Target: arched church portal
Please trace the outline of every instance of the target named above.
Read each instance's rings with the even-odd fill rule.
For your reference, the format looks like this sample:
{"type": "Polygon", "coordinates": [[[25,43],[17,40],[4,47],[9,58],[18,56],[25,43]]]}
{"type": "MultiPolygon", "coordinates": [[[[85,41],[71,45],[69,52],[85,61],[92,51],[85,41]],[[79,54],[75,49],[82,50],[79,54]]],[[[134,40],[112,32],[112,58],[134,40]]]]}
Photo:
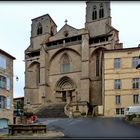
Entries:
{"type": "Polygon", "coordinates": [[[56,86],[56,100],[60,102],[70,102],[75,100],[75,94],[76,86],[73,80],[70,78],[66,76],[64,77],[63,77],[57,81],[56,86]]]}

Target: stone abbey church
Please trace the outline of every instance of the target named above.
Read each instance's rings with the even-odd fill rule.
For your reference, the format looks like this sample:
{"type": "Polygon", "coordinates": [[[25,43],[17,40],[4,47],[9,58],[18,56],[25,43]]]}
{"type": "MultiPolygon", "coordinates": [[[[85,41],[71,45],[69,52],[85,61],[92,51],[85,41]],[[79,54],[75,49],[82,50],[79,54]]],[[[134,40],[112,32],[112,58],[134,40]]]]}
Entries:
{"type": "Polygon", "coordinates": [[[48,104],[65,104],[63,105],[71,104],[72,110],[78,103],[79,109],[85,111],[86,106],[89,105],[94,107],[103,105],[104,96],[103,81],[103,58],[105,50],[111,50],[122,49],[122,43],[119,43],[118,32],[111,24],[111,20],[110,1],[101,2],[103,1],[86,1],[86,15],[82,15],[85,20],[85,27],[81,29],[77,29],[69,25],[66,21],[64,26],[57,32],[57,26],[49,14],[43,15],[39,17],[32,19],[31,30],[30,45],[25,51],[25,106],[28,108],[37,109],[48,104]]]}

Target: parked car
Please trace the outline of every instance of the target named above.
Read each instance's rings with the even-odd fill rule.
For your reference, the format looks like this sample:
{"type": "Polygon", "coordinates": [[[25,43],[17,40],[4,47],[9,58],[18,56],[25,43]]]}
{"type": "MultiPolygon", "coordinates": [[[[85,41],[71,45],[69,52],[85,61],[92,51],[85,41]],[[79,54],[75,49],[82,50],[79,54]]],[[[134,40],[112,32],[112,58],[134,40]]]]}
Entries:
{"type": "Polygon", "coordinates": [[[124,110],[125,118],[129,120],[132,120],[134,117],[139,116],[140,118],[140,106],[130,106],[124,110]]]}

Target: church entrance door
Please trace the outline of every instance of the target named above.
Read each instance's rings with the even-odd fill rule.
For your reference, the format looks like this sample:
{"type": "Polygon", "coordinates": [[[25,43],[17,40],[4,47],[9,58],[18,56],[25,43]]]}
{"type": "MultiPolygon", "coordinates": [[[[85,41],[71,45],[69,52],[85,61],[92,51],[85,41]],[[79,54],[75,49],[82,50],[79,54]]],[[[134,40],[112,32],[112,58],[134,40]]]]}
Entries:
{"type": "Polygon", "coordinates": [[[62,91],[62,101],[64,102],[68,102],[72,101],[72,91],[70,90],[65,90],[67,91],[62,91]]]}
{"type": "Polygon", "coordinates": [[[66,91],[62,91],[62,101],[65,102],[66,102],[66,91]]]}

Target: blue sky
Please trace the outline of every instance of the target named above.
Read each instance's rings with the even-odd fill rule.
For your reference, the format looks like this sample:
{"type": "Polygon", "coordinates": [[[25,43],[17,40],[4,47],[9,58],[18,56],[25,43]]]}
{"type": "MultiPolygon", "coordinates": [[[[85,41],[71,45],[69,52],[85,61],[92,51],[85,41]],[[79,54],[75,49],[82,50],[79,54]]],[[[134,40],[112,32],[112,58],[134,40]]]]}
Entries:
{"type": "MultiPolygon", "coordinates": [[[[85,20],[85,9],[86,5],[84,1],[79,1],[75,2],[71,1],[48,1],[44,2],[36,1],[28,2],[24,1],[10,2],[6,2],[2,1],[0,4],[0,16],[1,20],[0,25],[0,48],[17,58],[14,62],[14,75],[19,77],[19,81],[16,81],[16,77],[14,77],[14,97],[24,96],[24,73],[25,69],[24,59],[24,53],[25,49],[29,46],[30,42],[31,23],[31,19],[45,14],[49,14],[58,26],[57,31],[65,24],[65,19],[68,19],[68,24],[78,29],[84,28],[85,20]]],[[[120,2],[115,1],[111,3],[111,8],[112,26],[119,30],[119,34],[120,42],[124,43],[124,48],[133,47],[137,47],[140,42],[140,37],[139,39],[140,33],[140,2],[132,2],[128,1],[120,2]]]]}

